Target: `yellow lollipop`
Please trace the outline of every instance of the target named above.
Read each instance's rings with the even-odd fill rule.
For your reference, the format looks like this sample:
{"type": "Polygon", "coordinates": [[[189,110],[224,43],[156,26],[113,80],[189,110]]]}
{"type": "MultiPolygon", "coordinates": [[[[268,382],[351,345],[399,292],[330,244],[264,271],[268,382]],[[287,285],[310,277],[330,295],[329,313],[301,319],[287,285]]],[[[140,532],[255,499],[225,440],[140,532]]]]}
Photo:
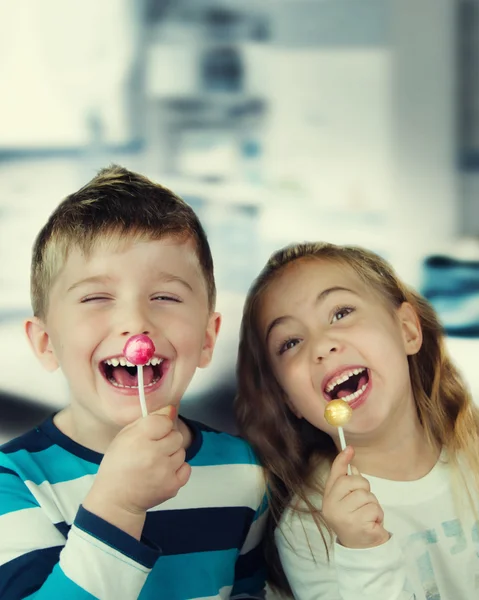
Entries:
{"type": "MultiPolygon", "coordinates": [[[[353,413],[352,409],[348,403],[340,398],[329,402],[325,410],[324,417],[329,424],[338,428],[338,432],[342,450],[346,449],[346,443],[344,435],[343,426],[349,422],[353,413]]],[[[348,466],[348,474],[351,474],[350,464],[348,466]]]]}
{"type": "Polygon", "coordinates": [[[336,399],[329,402],[325,410],[324,416],[327,422],[331,425],[337,427],[342,427],[350,421],[353,412],[349,404],[345,401],[340,399],[336,399]]]}

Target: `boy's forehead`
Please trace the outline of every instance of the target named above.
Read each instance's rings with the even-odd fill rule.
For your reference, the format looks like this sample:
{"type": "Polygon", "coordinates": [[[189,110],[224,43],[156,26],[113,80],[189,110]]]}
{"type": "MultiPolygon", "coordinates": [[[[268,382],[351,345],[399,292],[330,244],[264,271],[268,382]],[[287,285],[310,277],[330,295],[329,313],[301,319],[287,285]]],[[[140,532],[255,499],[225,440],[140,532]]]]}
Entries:
{"type": "Polygon", "coordinates": [[[87,248],[76,245],[70,247],[65,261],[57,278],[62,288],[73,284],[79,279],[90,276],[101,275],[108,278],[122,275],[123,271],[121,266],[129,253],[134,258],[134,262],[139,271],[146,270],[151,274],[162,272],[165,266],[171,271],[179,270],[183,275],[193,278],[203,278],[195,243],[191,238],[172,236],[165,236],[157,240],[149,238],[121,237],[116,236],[109,239],[100,239],[96,241],[87,248]]]}

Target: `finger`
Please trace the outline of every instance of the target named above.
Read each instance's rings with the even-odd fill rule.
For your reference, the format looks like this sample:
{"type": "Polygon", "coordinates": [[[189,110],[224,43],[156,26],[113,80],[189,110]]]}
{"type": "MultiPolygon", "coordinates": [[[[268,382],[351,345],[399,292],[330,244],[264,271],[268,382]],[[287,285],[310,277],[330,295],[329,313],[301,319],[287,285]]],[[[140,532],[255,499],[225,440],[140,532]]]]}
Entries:
{"type": "Polygon", "coordinates": [[[382,524],[384,520],[384,514],[382,509],[380,505],[376,502],[367,503],[362,506],[355,511],[355,519],[360,520],[363,522],[368,523],[382,524]]]}
{"type": "Polygon", "coordinates": [[[162,415],[166,416],[170,419],[173,420],[175,419],[177,415],[177,411],[176,407],[172,405],[167,406],[152,412],[151,414],[154,415],[162,415]]]}
{"type": "Polygon", "coordinates": [[[325,498],[333,502],[341,502],[352,493],[358,490],[370,491],[370,485],[368,480],[359,475],[343,475],[338,478],[327,495],[325,491],[325,498]]]}
{"type": "Polygon", "coordinates": [[[184,448],[181,448],[178,450],[170,456],[171,465],[175,472],[178,470],[185,461],[186,456],[186,452],[184,448]]]}
{"type": "Polygon", "coordinates": [[[351,461],[354,456],[354,450],[351,446],[347,446],[343,451],[341,451],[333,462],[328,480],[327,480],[325,488],[325,495],[327,495],[335,484],[338,479],[344,475],[347,475],[347,469],[348,465],[351,461]]]}
{"type": "Polygon", "coordinates": [[[146,436],[152,440],[159,440],[165,437],[173,430],[174,424],[172,420],[165,414],[152,413],[140,421],[139,422],[139,426],[143,428],[146,436]]]}
{"type": "Polygon", "coordinates": [[[155,441],[155,452],[162,455],[167,456],[171,456],[183,447],[184,439],[182,434],[176,430],[171,430],[167,435],[160,439],[155,441]]]}
{"type": "Polygon", "coordinates": [[[364,489],[357,489],[349,494],[342,502],[342,506],[343,510],[349,513],[355,512],[359,510],[364,506],[371,504],[376,504],[379,506],[377,499],[372,493],[364,489]]]}
{"type": "Polygon", "coordinates": [[[338,496],[341,499],[348,495],[350,493],[356,490],[363,490],[370,491],[370,484],[368,480],[361,475],[351,475],[349,476],[341,476],[336,482],[334,489],[334,494],[338,496]]]}
{"type": "Polygon", "coordinates": [[[177,481],[181,487],[185,485],[188,481],[190,477],[191,473],[191,467],[188,463],[184,462],[179,468],[176,472],[177,481]]]}
{"type": "Polygon", "coordinates": [[[171,464],[171,468],[176,472],[185,461],[186,456],[186,452],[184,448],[181,448],[169,456],[170,464],[171,464]]]}

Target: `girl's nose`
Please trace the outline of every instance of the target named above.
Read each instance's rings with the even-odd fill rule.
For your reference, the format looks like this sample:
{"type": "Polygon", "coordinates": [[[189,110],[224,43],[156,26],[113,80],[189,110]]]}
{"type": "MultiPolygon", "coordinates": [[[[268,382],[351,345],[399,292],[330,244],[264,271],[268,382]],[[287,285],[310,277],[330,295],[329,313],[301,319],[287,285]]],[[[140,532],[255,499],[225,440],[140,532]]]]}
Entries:
{"type": "Polygon", "coordinates": [[[335,341],[329,340],[324,338],[315,344],[313,352],[314,352],[314,359],[317,361],[321,361],[326,358],[333,353],[338,352],[339,348],[339,344],[335,341]]]}

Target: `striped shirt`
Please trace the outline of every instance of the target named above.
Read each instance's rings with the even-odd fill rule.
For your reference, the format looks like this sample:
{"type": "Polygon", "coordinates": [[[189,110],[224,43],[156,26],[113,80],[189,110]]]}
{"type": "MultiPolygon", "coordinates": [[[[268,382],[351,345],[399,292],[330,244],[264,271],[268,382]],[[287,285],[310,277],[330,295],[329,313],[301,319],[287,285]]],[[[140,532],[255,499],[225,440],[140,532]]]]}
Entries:
{"type": "Polygon", "coordinates": [[[186,459],[192,467],[191,478],[175,497],[148,511],[141,542],[81,507],[82,501],[90,489],[103,455],[79,445],[61,432],[50,418],[39,427],[0,447],[0,599],[7,600],[30,598],[37,600],[127,600],[248,599],[264,598],[264,575],[260,544],[266,513],[265,486],[261,468],[247,443],[237,437],[215,431],[199,423],[184,419],[193,432],[193,441],[187,452],[186,459]]]}

